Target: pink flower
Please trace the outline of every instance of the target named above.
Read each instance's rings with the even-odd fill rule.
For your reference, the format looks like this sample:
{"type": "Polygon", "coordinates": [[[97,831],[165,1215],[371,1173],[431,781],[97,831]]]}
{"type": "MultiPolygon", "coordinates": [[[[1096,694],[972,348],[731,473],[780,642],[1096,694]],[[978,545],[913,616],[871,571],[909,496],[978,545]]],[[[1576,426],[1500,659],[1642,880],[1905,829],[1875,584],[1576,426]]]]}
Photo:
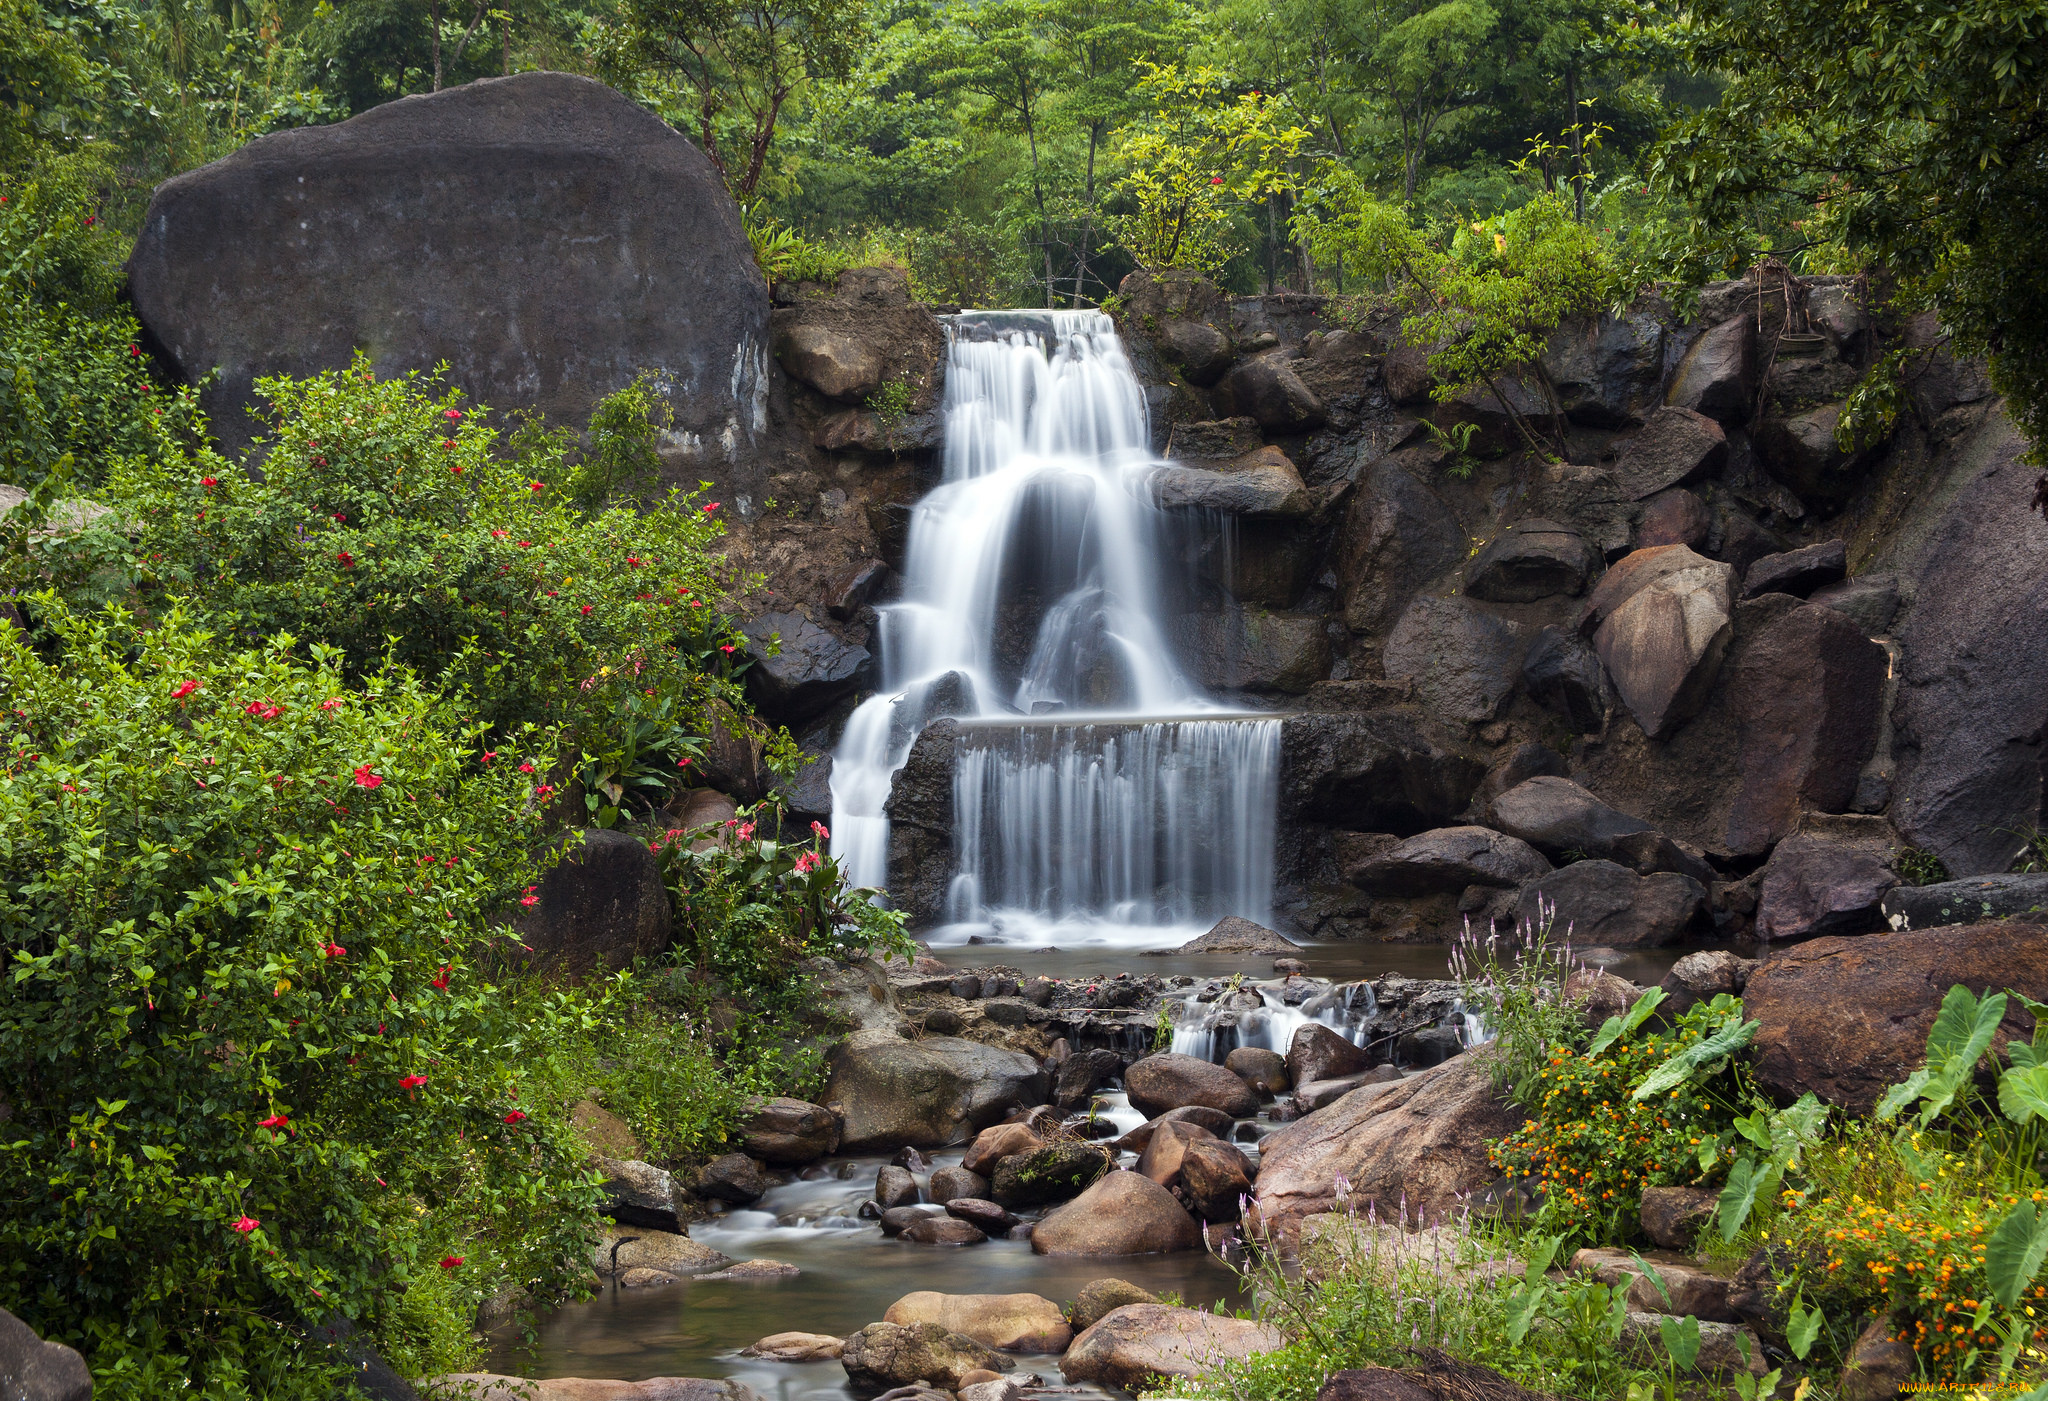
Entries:
{"type": "Polygon", "coordinates": [[[328,959],[344,957],[348,952],[346,948],[334,942],[330,941],[323,952],[328,959]]]}
{"type": "Polygon", "coordinates": [[[372,771],[368,765],[356,767],[354,774],[354,785],[373,790],[383,785],[384,779],[372,771]]]}
{"type": "Polygon", "coordinates": [[[259,1227],[260,1223],[257,1219],[245,1214],[232,1223],[232,1228],[236,1231],[246,1235],[259,1227]]]}
{"type": "Polygon", "coordinates": [[[425,1085],[428,1081],[428,1076],[416,1074],[402,1077],[400,1081],[400,1087],[409,1091],[425,1085]]]}
{"type": "Polygon", "coordinates": [[[271,1116],[258,1122],[258,1127],[271,1128],[281,1128],[287,1126],[289,1122],[289,1116],[282,1114],[274,1114],[271,1116]]]}
{"type": "Polygon", "coordinates": [[[741,841],[749,841],[753,839],[755,831],[755,822],[749,821],[738,825],[737,835],[741,841]]]}
{"type": "Polygon", "coordinates": [[[336,697],[323,702],[319,708],[323,711],[329,711],[339,707],[344,703],[344,698],[336,697]]]}
{"type": "Polygon", "coordinates": [[[460,421],[463,417],[462,413],[458,410],[451,408],[443,412],[443,417],[449,421],[454,422],[460,421]]]}
{"type": "Polygon", "coordinates": [[[464,1257],[454,1255],[450,1255],[443,1258],[439,1263],[441,1268],[445,1270],[452,1270],[460,1267],[464,1262],[464,1257]]]}
{"type": "Polygon", "coordinates": [[[815,836],[820,840],[830,840],[830,831],[821,823],[815,820],[810,825],[815,836]]]}
{"type": "Polygon", "coordinates": [[[181,700],[201,689],[201,683],[196,680],[185,680],[171,692],[171,698],[175,700],[181,700]]]}
{"type": "Polygon", "coordinates": [[[444,450],[454,449],[457,445],[456,439],[444,439],[441,444],[444,450]]]}
{"type": "Polygon", "coordinates": [[[580,607],[580,614],[588,616],[593,610],[593,605],[586,605],[580,607]]]}
{"type": "Polygon", "coordinates": [[[722,644],[720,650],[727,654],[733,653],[736,649],[733,644],[722,644]]]}
{"type": "Polygon", "coordinates": [[[815,851],[807,850],[798,855],[794,863],[794,870],[800,874],[807,873],[817,868],[822,864],[821,859],[815,851]]]}
{"type": "Polygon", "coordinates": [[[519,772],[530,774],[535,772],[535,766],[530,762],[523,762],[519,767],[519,772]]]}
{"type": "Polygon", "coordinates": [[[685,757],[677,761],[677,767],[688,767],[692,762],[692,758],[685,757]]]}
{"type": "Polygon", "coordinates": [[[524,907],[529,907],[539,904],[537,895],[529,894],[522,897],[519,903],[524,907]]]}
{"type": "Polygon", "coordinates": [[[552,785],[543,784],[535,787],[534,791],[535,797],[544,797],[550,794],[554,791],[552,785]]]}
{"type": "Polygon", "coordinates": [[[522,1122],[528,1117],[526,1113],[515,1109],[505,1115],[503,1121],[508,1124],[516,1124],[522,1122]]]}

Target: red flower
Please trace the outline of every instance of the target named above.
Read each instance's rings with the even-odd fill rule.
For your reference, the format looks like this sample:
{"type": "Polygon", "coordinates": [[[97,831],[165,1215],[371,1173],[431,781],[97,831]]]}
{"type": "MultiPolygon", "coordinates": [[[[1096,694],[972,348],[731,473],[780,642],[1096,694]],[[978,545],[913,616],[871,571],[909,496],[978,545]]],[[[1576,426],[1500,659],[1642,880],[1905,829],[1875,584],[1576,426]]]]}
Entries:
{"type": "Polygon", "coordinates": [[[528,548],[532,547],[532,542],[524,540],[522,540],[517,543],[520,548],[528,548]]]}
{"type": "Polygon", "coordinates": [[[821,859],[815,851],[807,850],[798,855],[794,863],[794,871],[800,874],[807,873],[822,864],[821,859]]]}
{"type": "Polygon", "coordinates": [[[722,644],[720,650],[727,654],[731,654],[736,650],[734,645],[730,644],[722,644]]]}
{"type": "Polygon", "coordinates": [[[493,761],[497,756],[497,751],[485,751],[481,757],[481,763],[488,764],[493,761]]]}
{"type": "Polygon", "coordinates": [[[678,760],[677,767],[687,767],[692,763],[692,759],[687,757],[678,760]]]}
{"type": "Polygon", "coordinates": [[[451,473],[455,475],[462,475],[465,469],[460,465],[453,465],[450,469],[451,473]]]}
{"type": "Polygon", "coordinates": [[[211,488],[218,484],[217,479],[210,476],[206,476],[201,478],[201,485],[205,488],[211,488]]]}
{"type": "Polygon", "coordinates": [[[331,517],[340,523],[346,523],[347,518],[345,513],[337,512],[331,517]]]}
{"type": "Polygon", "coordinates": [[[340,707],[344,702],[344,698],[336,697],[323,702],[319,708],[323,711],[327,711],[340,707]]]}
{"type": "Polygon", "coordinates": [[[452,1270],[461,1266],[464,1262],[464,1257],[450,1255],[443,1258],[439,1263],[441,1268],[445,1270],[452,1270]]]}
{"type": "Polygon", "coordinates": [[[416,1074],[402,1077],[400,1081],[400,1087],[409,1091],[419,1087],[423,1087],[428,1081],[428,1076],[416,1074]]]}
{"type": "Polygon", "coordinates": [[[1220,185],[1224,183],[1223,177],[1217,176],[1211,178],[1210,185],[1220,185]]]}
{"type": "Polygon", "coordinates": [[[545,483],[536,481],[530,484],[530,490],[534,492],[539,492],[545,490],[545,483]]]}
{"type": "Polygon", "coordinates": [[[354,774],[354,783],[358,786],[373,790],[381,786],[384,781],[382,777],[374,773],[368,765],[356,767],[354,774]]]}
{"type": "Polygon", "coordinates": [[[589,615],[593,610],[593,605],[582,605],[580,611],[582,615],[589,615]]]}
{"type": "Polygon", "coordinates": [[[462,413],[458,410],[451,408],[444,412],[444,418],[452,422],[459,421],[463,418],[462,413]]]}
{"type": "Polygon", "coordinates": [[[336,558],[337,562],[345,569],[353,568],[354,562],[352,555],[346,551],[337,552],[336,558]]]}
{"type": "Polygon", "coordinates": [[[641,567],[642,561],[635,557],[629,556],[626,561],[630,567],[636,568],[641,567]]]}
{"type": "Polygon", "coordinates": [[[259,1122],[257,1126],[267,1128],[282,1128],[289,1124],[289,1116],[282,1114],[275,1114],[259,1122]]]}
{"type": "Polygon", "coordinates": [[[553,786],[544,784],[537,786],[534,790],[535,797],[546,797],[554,791],[553,786]]]}
{"type": "Polygon", "coordinates": [[[283,713],[282,708],[273,703],[267,702],[253,702],[244,708],[246,713],[259,719],[274,719],[280,717],[283,713]]]}
{"type": "Polygon", "coordinates": [[[530,762],[524,762],[519,767],[519,772],[530,774],[535,772],[535,766],[530,762]]]}
{"type": "Polygon", "coordinates": [[[538,895],[528,894],[521,898],[519,903],[524,907],[531,907],[538,903],[538,895]]]}
{"type": "Polygon", "coordinates": [[[232,1228],[238,1232],[246,1235],[259,1227],[260,1223],[257,1219],[245,1214],[232,1223],[232,1228]]]}
{"type": "Polygon", "coordinates": [[[719,509],[720,503],[716,502],[712,502],[702,507],[702,512],[708,515],[719,509]]]}
{"type": "Polygon", "coordinates": [[[450,971],[449,966],[443,966],[439,971],[437,976],[430,985],[437,989],[444,990],[448,987],[450,971]]]}
{"type": "Polygon", "coordinates": [[[830,836],[829,830],[821,823],[815,820],[811,824],[811,829],[816,837],[820,840],[829,840],[830,836]]]}
{"type": "Polygon", "coordinates": [[[344,957],[347,953],[347,949],[337,943],[331,941],[324,950],[325,956],[329,959],[344,957]]]}
{"type": "Polygon", "coordinates": [[[456,448],[457,444],[456,440],[452,439],[444,439],[441,444],[444,450],[456,448]]]}
{"type": "Polygon", "coordinates": [[[524,1111],[514,1110],[506,1114],[503,1121],[508,1124],[516,1124],[523,1121],[528,1117],[524,1111]]]}
{"type": "Polygon", "coordinates": [[[196,680],[186,680],[174,689],[171,694],[171,698],[175,700],[181,700],[201,689],[201,683],[196,680]]]}
{"type": "Polygon", "coordinates": [[[131,358],[140,358],[141,353],[136,345],[130,344],[128,348],[131,358]]]}

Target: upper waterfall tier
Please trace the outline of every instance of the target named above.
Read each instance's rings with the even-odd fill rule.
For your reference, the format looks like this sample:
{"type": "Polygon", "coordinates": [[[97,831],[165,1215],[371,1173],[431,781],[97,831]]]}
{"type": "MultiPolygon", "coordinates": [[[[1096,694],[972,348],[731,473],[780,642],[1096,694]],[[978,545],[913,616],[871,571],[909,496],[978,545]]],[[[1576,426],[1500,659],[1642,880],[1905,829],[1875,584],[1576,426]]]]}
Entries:
{"type": "MultiPolygon", "coordinates": [[[[1146,480],[1160,462],[1151,454],[1144,395],[1108,316],[1092,311],[966,313],[949,319],[943,477],[913,511],[900,598],[878,610],[883,687],[850,718],[833,763],[833,851],[856,882],[882,886],[888,873],[888,823],[883,811],[895,775],[922,725],[941,715],[997,720],[1057,715],[1129,719],[1230,714],[1189,677],[1173,647],[1164,604],[1189,585],[1170,566],[1174,522],[1151,499],[1146,480]]],[[[1089,899],[1085,892],[1045,892],[1049,907],[1069,910],[1089,899]]],[[[1118,840],[1146,845],[1158,834],[1132,830],[1118,840]]],[[[1039,787],[1026,782],[1006,786],[1023,802],[1039,787]]],[[[1178,768],[1177,749],[1167,745],[1156,761],[1178,768]]],[[[1058,825],[1061,814],[1049,812],[1028,819],[1058,825]]],[[[1122,908],[1147,904],[1126,889],[1122,908]]],[[[1151,869],[1134,855],[1128,869],[1151,869]]]]}

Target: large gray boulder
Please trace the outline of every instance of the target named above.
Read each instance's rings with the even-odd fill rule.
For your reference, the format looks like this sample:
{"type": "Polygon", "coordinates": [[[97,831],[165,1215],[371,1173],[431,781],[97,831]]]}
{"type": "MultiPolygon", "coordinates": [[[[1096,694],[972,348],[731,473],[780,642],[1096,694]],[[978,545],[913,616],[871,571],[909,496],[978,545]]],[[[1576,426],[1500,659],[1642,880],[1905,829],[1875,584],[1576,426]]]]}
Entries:
{"type": "Polygon", "coordinates": [[[1476,722],[1494,720],[1505,706],[1520,679],[1525,645],[1513,624],[1461,597],[1425,597],[1410,604],[1388,635],[1382,654],[1382,666],[1388,678],[1413,677],[1416,696],[1433,715],[1449,721],[1476,722]]]}
{"type": "Polygon", "coordinates": [[[1588,599],[1585,626],[1594,627],[1593,643],[1626,707],[1649,739],[1663,739],[1705,704],[1732,636],[1733,568],[1726,563],[1705,559],[1681,544],[1636,551],[1609,570],[1588,599]]]}
{"type": "Polygon", "coordinates": [[[1050,1079],[1031,1056],[954,1037],[930,1037],[913,1043],[890,1028],[856,1032],[832,1052],[830,1078],[822,1097],[828,1106],[837,1108],[843,1123],[841,1150],[852,1154],[906,1147],[932,1148],[962,1141],[1016,1109],[1046,1102],[1050,1079]]]}
{"type": "Polygon", "coordinates": [[[1291,519],[1308,514],[1314,503],[1294,463],[1276,446],[1263,446],[1216,468],[1171,463],[1154,470],[1147,481],[1155,503],[1164,508],[1199,508],[1235,516],[1291,519]]]}
{"type": "Polygon", "coordinates": [[[1215,613],[1189,613],[1177,620],[1173,635],[1190,670],[1207,685],[1220,689],[1301,694],[1330,674],[1332,654],[1325,616],[1315,613],[1295,613],[1248,606],[1215,613]]]}
{"type": "Polygon", "coordinates": [[[1976,432],[1955,446],[1953,467],[1939,489],[1952,493],[1946,508],[1900,544],[1898,566],[1912,604],[1897,632],[1902,652],[1895,722],[1898,764],[1890,815],[1907,841],[1935,852],[1957,877],[2007,871],[2023,840],[2014,833],[2045,822],[2048,775],[2048,521],[2024,508],[2040,470],[2021,461],[2025,445],[2002,410],[1994,410],[1976,432]]]}
{"type": "Polygon", "coordinates": [[[1465,592],[1471,597],[1495,602],[1524,603],[1561,595],[1576,595],[1584,590],[1594,563],[1592,554],[1579,532],[1571,527],[1532,516],[1507,527],[1468,564],[1465,571],[1465,592]]]}
{"type": "Polygon", "coordinates": [[[1617,948],[1660,947],[1708,933],[1707,891],[1696,879],[1670,871],[1643,876],[1609,860],[1588,860],[1572,863],[1523,887],[1519,904],[1520,917],[1535,922],[1551,911],[1559,936],[1579,946],[1593,945],[1617,948]]]}
{"type": "Polygon", "coordinates": [[[225,445],[246,444],[254,378],[344,368],[358,348],[385,374],[450,364],[450,381],[493,409],[538,408],[554,422],[581,423],[595,401],[649,368],[676,415],[673,442],[706,463],[736,461],[766,427],[769,298],[733,204],[715,170],[693,143],[630,100],[585,77],[536,71],[393,101],[339,124],[301,127],[262,137],[221,160],[170,179],[155,192],[127,269],[137,313],[179,374],[191,383],[221,371],[201,397],[225,445]]]}
{"type": "Polygon", "coordinates": [[[90,1401],[93,1389],[90,1373],[81,1355],[69,1347],[44,1340],[13,1314],[0,1308],[0,1396],[9,1401],[90,1401]]]}
{"type": "Polygon", "coordinates": [[[1654,297],[1645,297],[1617,315],[1569,318],[1552,336],[1541,363],[1562,408],[1572,423],[1595,428],[1626,428],[1640,423],[1659,403],[1664,367],[1666,333],[1672,319],[1669,307],[1654,297]]]}
{"type": "Polygon", "coordinates": [[[1368,861],[1350,878],[1363,889],[1379,894],[1409,896],[1459,892],[1471,885],[1512,887],[1548,874],[1552,864],[1524,840],[1482,827],[1464,826],[1431,830],[1405,840],[1368,861]]]}
{"type": "Polygon", "coordinates": [[[2016,915],[2048,913],[2048,873],[1978,876],[1917,887],[1899,886],[1884,894],[1881,910],[1889,927],[1919,929],[2011,918],[2016,915]]]}
{"type": "Polygon", "coordinates": [[[757,1097],[749,1101],[740,1127],[741,1145],[748,1156],[775,1166],[793,1166],[809,1163],[838,1149],[840,1134],[838,1120],[823,1106],[787,1097],[757,1097]]]}
{"type": "Polygon", "coordinates": [[[545,872],[535,889],[536,904],[520,907],[512,921],[525,962],[578,976],[599,968],[617,969],[667,948],[672,932],[672,914],[658,861],[643,842],[620,831],[592,827],[562,845],[560,860],[545,872]]]}
{"type": "Polygon", "coordinates": [[[1327,417],[1327,410],[1315,393],[1304,383],[1281,353],[1275,352],[1237,363],[1221,380],[1214,394],[1225,415],[1256,418],[1261,427],[1275,433],[1298,433],[1321,425],[1327,417]]]}
{"type": "Polygon", "coordinates": [[[1711,878],[1710,869],[1697,857],[1637,817],[1610,806],[1570,779],[1544,773],[1511,787],[1494,799],[1489,809],[1489,822],[1502,832],[1518,837],[1555,861],[1571,856],[1600,858],[1620,864],[1641,875],[1670,870],[1703,882],[1711,878]]]}

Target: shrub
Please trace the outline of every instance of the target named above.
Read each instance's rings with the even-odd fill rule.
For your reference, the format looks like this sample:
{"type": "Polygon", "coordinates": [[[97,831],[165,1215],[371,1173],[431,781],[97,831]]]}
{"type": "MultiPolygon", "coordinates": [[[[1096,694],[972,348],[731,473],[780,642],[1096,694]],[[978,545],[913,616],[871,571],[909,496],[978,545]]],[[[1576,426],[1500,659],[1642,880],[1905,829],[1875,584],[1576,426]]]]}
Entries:
{"type": "Polygon", "coordinates": [[[1519,919],[1505,936],[1491,926],[1483,937],[1466,924],[1452,950],[1451,963],[1463,1009],[1483,1028],[1478,1035],[1493,1047],[1483,1063],[1495,1087],[1526,1108],[1535,1108],[1546,1089],[1540,1077],[1558,1051],[1586,1041],[1580,1004],[1566,996],[1566,985],[1576,965],[1567,942],[1553,942],[1555,909],[1545,902],[1534,919],[1519,919]]]}
{"type": "Polygon", "coordinates": [[[123,461],[103,494],[113,513],[102,526],[43,552],[77,600],[117,593],[148,612],[182,601],[238,646],[282,632],[337,648],[349,682],[395,661],[466,692],[494,733],[508,735],[527,723],[560,730],[564,745],[601,753],[617,745],[617,717],[633,700],[665,703],[665,731],[653,748],[682,755],[715,700],[739,704],[740,638],[721,609],[726,579],[707,546],[720,534],[719,504],[678,495],[651,511],[579,509],[562,488],[572,475],[559,435],[527,435],[521,452],[500,453],[498,435],[435,376],[376,377],[360,357],[348,371],[258,381],[271,432],[260,444],[261,481],[208,452],[158,454],[123,461]]]}
{"type": "Polygon", "coordinates": [[[31,1325],[86,1349],[106,1396],[327,1396],[332,1384],[302,1330],[339,1313],[425,1358],[463,1346],[452,1314],[421,1315],[438,1293],[475,1299],[509,1286],[544,1295],[572,1284],[597,1200],[553,1111],[534,1093],[547,1048],[582,1025],[569,1000],[503,1000],[473,974],[473,953],[493,937],[492,915],[533,879],[528,843],[538,829],[535,779],[516,760],[551,745],[545,733],[507,735],[496,758],[484,751],[484,728],[398,667],[369,672],[351,693],[339,649],[278,640],[231,652],[175,607],[141,628],[118,612],[77,616],[48,594],[37,602],[62,662],[45,661],[16,629],[0,630],[0,912],[10,973],[0,988],[0,1078],[10,1101],[0,1163],[0,1297],[31,1325]]]}

